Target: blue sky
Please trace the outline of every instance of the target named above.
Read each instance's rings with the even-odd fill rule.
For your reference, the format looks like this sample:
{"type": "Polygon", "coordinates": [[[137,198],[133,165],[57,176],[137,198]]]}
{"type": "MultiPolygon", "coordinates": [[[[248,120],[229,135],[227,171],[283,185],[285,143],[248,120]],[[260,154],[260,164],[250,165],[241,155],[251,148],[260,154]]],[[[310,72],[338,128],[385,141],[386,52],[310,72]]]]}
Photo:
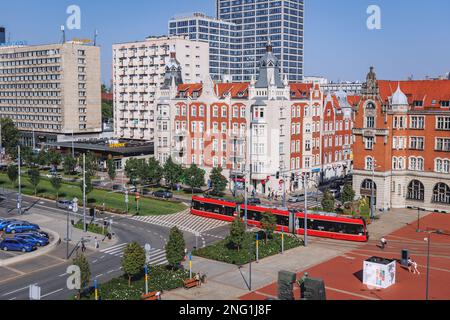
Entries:
{"type": "MultiPolygon", "coordinates": [[[[425,2],[416,0],[306,0],[305,17],[305,74],[325,76],[332,80],[363,80],[370,65],[374,65],[380,79],[404,79],[412,74],[416,80],[427,75],[436,76],[450,71],[450,0],[429,0],[425,2]],[[382,30],[370,30],[366,27],[367,7],[374,4],[381,8],[382,30]]],[[[111,47],[113,43],[141,40],[147,36],[167,34],[167,23],[169,18],[177,14],[199,11],[215,16],[215,0],[129,0],[125,1],[113,0],[16,0],[2,2],[0,14],[0,25],[6,26],[12,41],[26,41],[30,44],[53,43],[60,41],[61,37],[59,26],[67,20],[66,8],[72,4],[80,5],[82,17],[81,30],[67,31],[67,38],[93,38],[94,30],[99,29],[98,43],[102,48],[102,81],[109,82],[111,72],[111,47]]]]}

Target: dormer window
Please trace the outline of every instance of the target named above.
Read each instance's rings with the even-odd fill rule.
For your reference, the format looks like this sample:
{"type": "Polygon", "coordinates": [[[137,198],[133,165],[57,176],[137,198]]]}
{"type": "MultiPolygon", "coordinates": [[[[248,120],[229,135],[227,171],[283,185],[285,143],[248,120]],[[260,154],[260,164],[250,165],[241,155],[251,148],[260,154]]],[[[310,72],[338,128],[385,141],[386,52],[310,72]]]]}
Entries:
{"type": "Polygon", "coordinates": [[[450,107],[450,101],[441,101],[440,105],[442,106],[440,107],[450,107]]]}
{"type": "Polygon", "coordinates": [[[417,100],[413,102],[413,106],[416,107],[423,107],[423,101],[417,100]]]}

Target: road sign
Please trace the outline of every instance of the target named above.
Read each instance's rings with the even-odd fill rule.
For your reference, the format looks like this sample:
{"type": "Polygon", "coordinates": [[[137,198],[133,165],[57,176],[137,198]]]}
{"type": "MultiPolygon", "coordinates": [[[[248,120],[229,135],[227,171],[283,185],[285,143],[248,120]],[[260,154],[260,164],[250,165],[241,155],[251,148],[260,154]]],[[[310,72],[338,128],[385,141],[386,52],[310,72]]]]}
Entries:
{"type": "Polygon", "coordinates": [[[41,298],[41,288],[38,286],[34,285],[30,285],[29,290],[29,296],[30,300],[40,300],[41,298]]]}
{"type": "Polygon", "coordinates": [[[147,243],[146,243],[144,247],[145,248],[145,252],[146,250],[147,252],[151,250],[151,245],[147,243]]]}
{"type": "Polygon", "coordinates": [[[146,263],[149,263],[150,261],[150,257],[151,245],[147,243],[146,243],[144,247],[145,251],[146,261],[146,263]]]}
{"type": "Polygon", "coordinates": [[[74,213],[78,212],[78,199],[76,198],[75,197],[72,201],[72,210],[74,213]]]}

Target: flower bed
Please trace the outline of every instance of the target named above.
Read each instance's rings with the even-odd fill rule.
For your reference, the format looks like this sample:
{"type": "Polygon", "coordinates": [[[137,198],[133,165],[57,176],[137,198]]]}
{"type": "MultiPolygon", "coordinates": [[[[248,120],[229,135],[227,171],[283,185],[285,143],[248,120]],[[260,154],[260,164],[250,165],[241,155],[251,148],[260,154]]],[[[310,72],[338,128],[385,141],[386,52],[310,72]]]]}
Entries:
{"type": "MultiPolygon", "coordinates": [[[[256,246],[255,241],[256,237],[256,233],[252,232],[247,232],[245,236],[244,242],[242,247],[239,251],[235,248],[229,245],[228,239],[223,240],[210,246],[193,251],[193,254],[200,257],[237,265],[242,265],[250,262],[250,256],[252,257],[252,261],[256,261],[256,246]]],[[[265,242],[265,237],[263,232],[260,232],[259,237],[259,259],[261,259],[281,253],[281,234],[275,234],[272,239],[268,240],[267,245],[265,242]]],[[[285,234],[284,239],[284,251],[289,250],[303,245],[303,241],[295,236],[285,234]]]]}
{"type": "MultiPolygon", "coordinates": [[[[141,295],[145,293],[145,282],[144,277],[142,274],[139,278],[132,281],[131,286],[128,285],[128,277],[126,276],[119,277],[98,285],[98,290],[101,300],[141,300],[141,295]]],[[[189,278],[189,270],[173,270],[169,269],[165,266],[149,266],[148,282],[149,292],[159,291],[162,292],[175,289],[183,286],[184,285],[183,281],[189,278]]],[[[96,298],[92,292],[88,299],[92,300],[96,298]]]]}

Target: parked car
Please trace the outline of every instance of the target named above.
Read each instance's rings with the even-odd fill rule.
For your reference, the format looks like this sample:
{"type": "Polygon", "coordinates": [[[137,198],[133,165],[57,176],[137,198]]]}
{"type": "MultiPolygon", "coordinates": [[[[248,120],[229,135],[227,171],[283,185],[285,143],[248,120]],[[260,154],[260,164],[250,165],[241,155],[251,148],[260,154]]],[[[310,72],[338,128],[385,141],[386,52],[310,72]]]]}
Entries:
{"type": "Polygon", "coordinates": [[[334,189],[332,189],[328,191],[333,195],[333,196],[336,200],[337,199],[339,198],[341,193],[340,194],[340,190],[334,189]]]}
{"type": "Polygon", "coordinates": [[[5,228],[5,233],[9,234],[12,233],[12,234],[19,233],[23,233],[31,231],[39,230],[40,229],[38,225],[23,221],[21,222],[15,222],[8,224],[5,228]]]}
{"type": "Polygon", "coordinates": [[[259,205],[261,204],[261,200],[258,198],[250,198],[247,200],[249,205],[259,205]]]}
{"type": "Polygon", "coordinates": [[[288,202],[292,203],[303,202],[305,199],[305,195],[303,194],[299,194],[301,195],[295,195],[291,196],[288,200],[288,202]]]}
{"type": "Polygon", "coordinates": [[[14,239],[21,239],[26,241],[30,243],[34,246],[41,247],[41,246],[45,246],[49,243],[49,239],[44,237],[40,237],[30,234],[16,234],[14,237],[14,239]]]}
{"type": "Polygon", "coordinates": [[[37,231],[31,231],[26,233],[26,234],[31,235],[38,237],[45,238],[49,239],[49,234],[43,231],[39,230],[37,231]]]}
{"type": "Polygon", "coordinates": [[[73,202],[70,200],[65,199],[61,199],[57,201],[57,207],[66,210],[72,210],[73,206],[73,202]]]}
{"type": "Polygon", "coordinates": [[[21,220],[13,219],[2,219],[4,220],[0,220],[0,231],[3,231],[6,227],[8,225],[12,223],[18,222],[22,222],[21,220]]]}
{"type": "Polygon", "coordinates": [[[0,164],[0,172],[7,172],[8,166],[4,164],[0,164]]]}
{"type": "Polygon", "coordinates": [[[163,190],[160,190],[153,192],[153,196],[156,197],[161,198],[168,199],[173,197],[173,193],[169,191],[163,190]]]}
{"type": "Polygon", "coordinates": [[[24,240],[20,239],[9,238],[0,242],[0,248],[5,251],[15,251],[30,252],[34,250],[36,250],[36,246],[34,246],[30,243],[24,240]]]}

